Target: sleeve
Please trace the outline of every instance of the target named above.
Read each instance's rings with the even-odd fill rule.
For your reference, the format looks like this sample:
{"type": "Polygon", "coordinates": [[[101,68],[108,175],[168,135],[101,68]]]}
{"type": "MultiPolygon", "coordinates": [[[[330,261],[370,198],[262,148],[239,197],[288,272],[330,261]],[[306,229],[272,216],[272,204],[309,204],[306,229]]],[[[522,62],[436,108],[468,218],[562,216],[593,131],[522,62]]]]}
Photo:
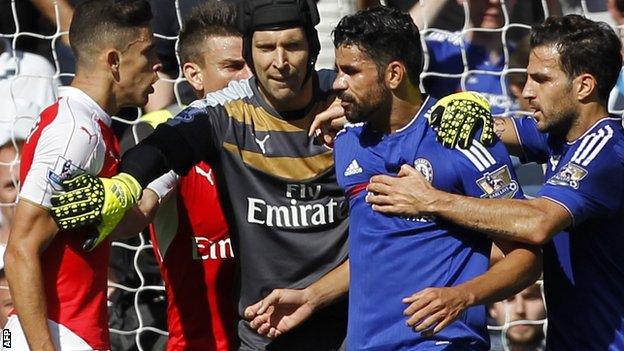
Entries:
{"type": "Polygon", "coordinates": [[[156,193],[160,199],[163,199],[169,192],[175,188],[178,182],[180,177],[174,171],[170,171],[150,183],[147,187],[156,193]]]}
{"type": "Polygon", "coordinates": [[[127,152],[124,156],[119,171],[131,174],[144,187],[158,177],[171,170],[180,175],[185,175],[193,165],[202,160],[210,162],[217,158],[222,144],[226,126],[226,112],[224,107],[220,105],[212,106],[207,106],[201,101],[196,101],[167,122],[159,125],[153,133],[127,152]]]}
{"type": "Polygon", "coordinates": [[[502,143],[498,141],[492,146],[486,147],[477,141],[473,141],[473,145],[468,149],[463,149],[459,148],[455,149],[460,162],[455,162],[455,169],[460,182],[464,191],[464,195],[474,197],[494,199],[507,199],[511,198],[520,199],[524,198],[524,195],[517,179],[512,163],[506,150],[502,143]]]}
{"type": "Polygon", "coordinates": [[[541,163],[546,163],[549,157],[548,134],[540,132],[537,128],[535,119],[528,117],[512,118],[518,139],[521,145],[523,156],[520,160],[524,163],[532,162],[541,163]]]}
{"type": "Polygon", "coordinates": [[[50,197],[62,192],[61,181],[79,174],[86,172],[97,174],[103,165],[103,160],[96,157],[99,147],[106,147],[91,136],[100,134],[99,127],[94,123],[80,123],[68,118],[64,119],[58,117],[54,121],[43,129],[39,138],[35,144],[26,144],[25,148],[35,148],[32,162],[21,186],[20,197],[36,204],[46,207],[51,207],[50,197]]]}
{"type": "Polygon", "coordinates": [[[592,154],[588,153],[584,158],[571,161],[566,164],[544,184],[538,195],[560,204],[571,214],[575,226],[592,217],[602,217],[616,214],[622,207],[624,199],[624,163],[620,146],[620,151],[604,148],[592,159],[592,154]]]}

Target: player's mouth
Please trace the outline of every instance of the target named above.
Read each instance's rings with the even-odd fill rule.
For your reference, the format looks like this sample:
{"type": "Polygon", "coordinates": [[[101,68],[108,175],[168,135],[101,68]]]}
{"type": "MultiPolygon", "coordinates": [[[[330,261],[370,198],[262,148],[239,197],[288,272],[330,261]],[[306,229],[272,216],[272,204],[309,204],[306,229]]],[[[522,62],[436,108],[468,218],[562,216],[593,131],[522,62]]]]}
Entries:
{"type": "Polygon", "coordinates": [[[532,113],[534,117],[539,113],[542,114],[541,111],[541,110],[538,106],[531,104],[529,105],[532,113]]]}
{"type": "Polygon", "coordinates": [[[289,75],[291,76],[269,76],[268,78],[279,84],[283,85],[287,85],[296,77],[293,75],[289,75]]]}

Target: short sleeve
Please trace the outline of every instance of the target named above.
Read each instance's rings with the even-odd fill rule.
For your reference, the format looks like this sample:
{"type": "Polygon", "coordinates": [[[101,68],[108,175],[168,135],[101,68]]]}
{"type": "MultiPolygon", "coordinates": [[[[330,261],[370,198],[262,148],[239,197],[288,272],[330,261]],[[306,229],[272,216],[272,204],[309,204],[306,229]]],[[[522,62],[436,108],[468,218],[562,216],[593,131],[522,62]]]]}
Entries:
{"type": "Polygon", "coordinates": [[[624,165],[620,152],[611,148],[606,147],[587,163],[587,158],[591,157],[591,153],[583,160],[571,161],[566,164],[555,174],[549,179],[537,195],[551,200],[563,206],[571,213],[575,226],[592,217],[602,217],[612,215],[621,209],[624,196],[624,165]]]}
{"type": "Polygon", "coordinates": [[[464,195],[481,198],[496,199],[525,198],[516,176],[510,158],[505,148],[499,140],[492,146],[486,147],[477,141],[474,141],[472,146],[468,149],[456,149],[459,160],[455,164],[456,171],[464,190],[464,195]]]}
{"type": "Polygon", "coordinates": [[[101,139],[92,137],[102,135],[96,123],[81,123],[70,118],[60,118],[43,129],[39,138],[35,144],[26,144],[24,148],[35,148],[32,161],[20,190],[20,197],[45,207],[51,207],[50,197],[62,191],[61,180],[86,172],[98,174],[103,165],[103,157],[98,158],[98,154],[104,154],[104,150],[98,148],[106,148],[101,139]]]}
{"type": "Polygon", "coordinates": [[[529,162],[546,163],[550,154],[548,143],[548,134],[540,132],[537,128],[535,119],[528,117],[512,118],[517,135],[519,141],[521,145],[523,154],[520,160],[525,163],[529,162]]]}

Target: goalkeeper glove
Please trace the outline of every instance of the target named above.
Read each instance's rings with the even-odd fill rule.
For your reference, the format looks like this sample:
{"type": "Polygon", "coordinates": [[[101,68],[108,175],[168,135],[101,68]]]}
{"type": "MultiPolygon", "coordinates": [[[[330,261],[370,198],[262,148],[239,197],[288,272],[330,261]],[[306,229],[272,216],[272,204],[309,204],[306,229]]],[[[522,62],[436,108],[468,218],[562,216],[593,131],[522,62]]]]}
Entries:
{"type": "Polygon", "coordinates": [[[111,178],[98,178],[88,174],[84,174],[63,181],[62,186],[66,192],[52,197],[52,205],[51,214],[60,229],[65,230],[88,225],[96,225],[97,232],[90,236],[82,246],[87,251],[91,251],[109,235],[123,217],[125,212],[139,200],[142,190],[138,181],[128,174],[121,173],[111,178]]]}
{"type": "Polygon", "coordinates": [[[470,148],[475,132],[482,126],[481,134],[479,139],[482,144],[487,145],[491,144],[494,140],[493,133],[493,122],[489,103],[480,95],[473,92],[460,92],[445,97],[440,100],[434,105],[433,110],[429,117],[429,125],[433,127],[437,133],[437,138],[446,147],[453,148],[457,145],[465,149],[470,148]]]}

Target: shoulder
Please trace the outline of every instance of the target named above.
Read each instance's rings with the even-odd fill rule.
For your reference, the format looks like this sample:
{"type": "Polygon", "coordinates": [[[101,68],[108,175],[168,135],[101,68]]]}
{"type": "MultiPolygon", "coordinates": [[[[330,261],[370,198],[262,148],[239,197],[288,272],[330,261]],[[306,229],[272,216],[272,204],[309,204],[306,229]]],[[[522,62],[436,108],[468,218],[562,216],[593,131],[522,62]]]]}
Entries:
{"type": "Polygon", "coordinates": [[[194,107],[214,107],[220,105],[224,105],[231,101],[253,97],[254,93],[250,85],[249,79],[244,79],[246,80],[231,81],[226,88],[215,92],[208,93],[203,99],[197,100],[190,105],[194,107]]]}
{"type": "Polygon", "coordinates": [[[502,164],[508,161],[509,157],[504,147],[501,142],[497,140],[491,145],[485,146],[477,140],[473,140],[472,145],[467,149],[457,147],[451,151],[457,157],[465,161],[466,164],[480,172],[483,172],[496,165],[502,164]]]}
{"type": "Polygon", "coordinates": [[[361,134],[364,124],[365,123],[346,123],[343,127],[336,135],[336,142],[343,141],[344,139],[348,139],[352,137],[356,137],[357,138],[361,134]]]}
{"type": "Polygon", "coordinates": [[[236,101],[245,100],[255,96],[248,79],[237,81],[231,81],[226,88],[208,94],[203,98],[194,101],[181,111],[175,115],[175,117],[166,123],[173,126],[179,122],[191,122],[200,116],[215,115],[222,115],[226,105],[236,101]]]}
{"type": "Polygon", "coordinates": [[[576,146],[572,149],[573,153],[570,161],[582,167],[595,167],[600,166],[610,168],[621,168],[624,164],[624,131],[621,125],[621,119],[606,120],[576,142],[576,146]]]}

